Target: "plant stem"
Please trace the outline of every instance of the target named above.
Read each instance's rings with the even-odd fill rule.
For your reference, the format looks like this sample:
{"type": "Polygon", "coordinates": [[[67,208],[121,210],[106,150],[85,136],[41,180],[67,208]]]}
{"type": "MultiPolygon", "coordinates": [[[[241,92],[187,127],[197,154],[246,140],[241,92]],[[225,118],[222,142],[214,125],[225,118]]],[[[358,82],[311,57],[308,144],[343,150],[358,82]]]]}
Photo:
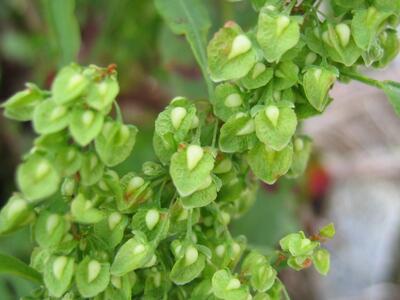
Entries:
{"type": "Polygon", "coordinates": [[[383,87],[384,83],[380,81],[362,75],[362,74],[349,71],[340,71],[341,74],[346,76],[350,78],[358,81],[368,85],[373,86],[379,89],[383,89],[383,87]]]}
{"type": "Polygon", "coordinates": [[[291,1],[288,5],[286,9],[286,10],[290,15],[290,13],[295,5],[296,5],[297,1],[298,0],[291,0],[291,1]]]}
{"type": "Polygon", "coordinates": [[[192,230],[192,209],[189,209],[188,212],[187,228],[186,235],[186,239],[189,239],[191,242],[192,230]]]}
{"type": "Polygon", "coordinates": [[[214,148],[216,144],[216,140],[217,136],[219,123],[218,119],[216,119],[213,133],[212,146],[214,148]]]}
{"type": "Polygon", "coordinates": [[[121,122],[121,123],[123,122],[123,118],[122,113],[120,107],[116,101],[114,101],[114,105],[116,113],[116,117],[117,121],[121,122]]]}

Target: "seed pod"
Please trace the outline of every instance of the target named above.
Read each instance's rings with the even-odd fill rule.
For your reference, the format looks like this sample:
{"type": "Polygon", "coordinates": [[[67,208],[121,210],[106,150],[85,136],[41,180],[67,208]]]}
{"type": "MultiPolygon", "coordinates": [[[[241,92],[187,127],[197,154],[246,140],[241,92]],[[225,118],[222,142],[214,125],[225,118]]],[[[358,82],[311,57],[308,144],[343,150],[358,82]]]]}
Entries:
{"type": "Polygon", "coordinates": [[[60,178],[51,162],[46,158],[38,154],[30,155],[27,160],[18,167],[17,172],[17,181],[20,188],[27,200],[34,202],[41,200],[55,193],[59,186],[60,178]]]}
{"type": "Polygon", "coordinates": [[[200,146],[196,145],[189,145],[187,148],[186,152],[187,160],[187,167],[189,171],[193,170],[198,164],[203,157],[204,153],[203,149],[200,146]]]}
{"type": "Polygon", "coordinates": [[[32,222],[35,218],[35,214],[32,207],[30,207],[29,202],[24,199],[18,195],[13,195],[8,201],[5,206],[1,209],[0,214],[0,234],[6,234],[14,231],[32,222]]]}
{"type": "Polygon", "coordinates": [[[270,105],[265,108],[265,114],[267,117],[276,128],[278,121],[280,113],[279,109],[277,106],[273,105],[270,105]]]}
{"type": "Polygon", "coordinates": [[[170,278],[174,283],[178,285],[182,285],[186,284],[190,282],[199,276],[203,270],[205,266],[205,257],[201,252],[200,254],[194,245],[188,245],[185,250],[184,255],[177,260],[174,265],[170,273],[170,278]]]}
{"type": "Polygon", "coordinates": [[[219,298],[224,299],[249,299],[250,293],[248,287],[244,285],[227,270],[225,268],[214,273],[212,280],[212,287],[214,295],[219,298]]]}
{"type": "Polygon", "coordinates": [[[62,216],[57,214],[44,211],[40,213],[39,217],[34,227],[35,239],[40,246],[45,248],[52,247],[59,245],[65,234],[68,227],[66,221],[62,216]]]}
{"type": "Polygon", "coordinates": [[[110,281],[110,267],[109,263],[102,263],[95,259],[89,257],[85,257],[79,264],[76,271],[75,281],[79,292],[82,297],[89,298],[93,297],[99,294],[104,291],[107,287],[110,281]]]}
{"type": "Polygon", "coordinates": [[[256,52],[249,38],[244,34],[239,26],[231,21],[226,23],[224,27],[217,32],[209,43],[207,48],[208,62],[208,66],[212,80],[216,82],[227,80],[238,79],[244,77],[250,70],[256,62],[256,52]]]}
{"type": "Polygon", "coordinates": [[[179,128],[183,120],[187,114],[187,110],[183,107],[176,107],[171,110],[171,121],[174,128],[177,129],[179,128]]]}
{"type": "Polygon", "coordinates": [[[211,153],[204,151],[199,145],[188,145],[186,148],[179,151],[174,154],[171,159],[170,172],[173,182],[180,196],[185,197],[195,192],[202,185],[209,175],[214,166],[214,159],[211,153]]]}
{"type": "Polygon", "coordinates": [[[105,164],[108,166],[114,166],[119,164],[125,160],[131,153],[134,146],[136,142],[136,137],[138,130],[135,126],[122,124],[119,122],[110,121],[105,123],[101,132],[95,139],[95,145],[96,151],[103,162],[105,164]]]}
{"type": "Polygon", "coordinates": [[[281,14],[280,15],[273,11],[266,9],[262,9],[259,16],[257,30],[257,40],[263,51],[265,59],[269,62],[274,62],[279,61],[282,56],[290,49],[294,47],[298,43],[300,36],[300,31],[298,23],[294,20],[291,20],[289,16],[281,14]]]}
{"type": "Polygon", "coordinates": [[[231,50],[228,56],[228,60],[229,60],[247,52],[251,49],[252,45],[251,46],[251,42],[247,36],[243,34],[239,34],[239,35],[235,37],[232,43],[231,50]]]}
{"type": "Polygon", "coordinates": [[[115,276],[122,276],[132,271],[143,267],[150,261],[153,256],[153,251],[150,244],[143,238],[145,237],[135,236],[124,243],[119,249],[114,259],[113,263],[111,267],[111,274],[115,276]]]}
{"type": "Polygon", "coordinates": [[[61,69],[58,73],[52,84],[51,90],[52,92],[54,101],[59,104],[63,104],[74,100],[78,98],[85,91],[89,84],[89,80],[86,76],[82,74],[81,68],[76,65],[72,64],[61,69]]]}
{"type": "Polygon", "coordinates": [[[329,90],[335,81],[338,75],[336,69],[330,69],[322,67],[310,67],[306,72],[303,77],[303,87],[308,100],[313,107],[319,111],[323,111],[328,103],[328,94],[329,90]]]}
{"type": "Polygon", "coordinates": [[[23,91],[17,93],[12,96],[3,103],[0,106],[5,109],[4,114],[7,118],[16,120],[21,121],[28,121],[32,119],[34,111],[38,104],[42,102],[44,98],[43,94],[36,85],[28,83],[26,84],[27,88],[23,91]]]}
{"type": "Polygon", "coordinates": [[[90,109],[85,109],[77,107],[72,112],[69,128],[72,136],[77,143],[82,146],[86,146],[87,145],[98,136],[101,131],[103,125],[104,117],[101,113],[95,111],[90,109]]]}
{"type": "Polygon", "coordinates": [[[145,218],[146,225],[149,230],[151,230],[156,226],[159,221],[160,217],[160,215],[158,211],[154,209],[152,209],[148,211],[145,218]]]}
{"type": "Polygon", "coordinates": [[[86,98],[86,102],[87,102],[89,106],[97,110],[102,111],[106,110],[112,103],[119,92],[119,86],[115,76],[108,76],[100,81],[91,83],[88,88],[88,93],[86,98]]]}
{"type": "Polygon", "coordinates": [[[74,273],[74,259],[66,256],[55,256],[49,260],[45,269],[44,274],[44,282],[50,294],[54,297],[60,298],[68,289],[74,273]]]}

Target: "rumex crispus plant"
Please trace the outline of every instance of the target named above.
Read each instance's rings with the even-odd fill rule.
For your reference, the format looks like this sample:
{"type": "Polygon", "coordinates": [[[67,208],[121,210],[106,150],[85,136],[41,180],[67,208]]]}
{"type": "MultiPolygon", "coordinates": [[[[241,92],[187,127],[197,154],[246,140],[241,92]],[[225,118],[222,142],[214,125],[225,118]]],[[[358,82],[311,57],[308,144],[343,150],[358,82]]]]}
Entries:
{"type": "MultiPolygon", "coordinates": [[[[26,276],[43,283],[29,299],[176,299],[277,300],[289,296],[277,273],[284,267],[300,270],[313,265],[319,273],[326,275],[330,266],[330,254],[320,244],[335,235],[335,229],[331,223],[309,238],[302,232],[289,234],[280,240],[280,249],[267,255],[247,245],[245,237],[233,237],[229,230],[229,222],[244,213],[254,200],[259,180],[272,184],[281,176],[298,177],[305,170],[311,149],[311,139],[298,133],[299,123],[304,119],[322,113],[332,100],[328,93],[336,80],[346,81],[356,79],[384,90],[399,113],[400,86],[392,81],[381,82],[365,77],[357,72],[357,66],[384,67],[395,57],[400,49],[396,30],[400,12],[400,1],[315,1],[311,0],[295,1],[252,1],[258,13],[257,25],[245,32],[232,20],[214,35],[207,47],[207,66],[203,66],[205,50],[193,45],[197,27],[187,30],[184,19],[179,26],[170,24],[174,31],[186,35],[206,76],[210,93],[210,101],[193,101],[183,97],[175,97],[156,120],[153,140],[154,150],[159,160],[144,163],[141,170],[120,175],[112,168],[121,163],[131,154],[138,130],[135,126],[124,124],[115,99],[119,91],[115,66],[104,68],[94,66],[84,67],[72,64],[61,69],[54,80],[49,92],[31,84],[3,104],[6,117],[21,121],[31,121],[38,136],[17,171],[18,192],[13,195],[0,213],[0,233],[5,234],[30,224],[36,245],[31,258],[31,268],[25,267],[26,276]],[[321,3],[331,4],[332,14],[327,16],[319,10],[321,3]]],[[[175,1],[156,1],[157,7],[169,24],[174,18],[168,4],[179,7],[175,1]]],[[[194,18],[203,18],[201,9],[194,18]]],[[[192,1],[195,9],[198,1],[192,1]]]]}

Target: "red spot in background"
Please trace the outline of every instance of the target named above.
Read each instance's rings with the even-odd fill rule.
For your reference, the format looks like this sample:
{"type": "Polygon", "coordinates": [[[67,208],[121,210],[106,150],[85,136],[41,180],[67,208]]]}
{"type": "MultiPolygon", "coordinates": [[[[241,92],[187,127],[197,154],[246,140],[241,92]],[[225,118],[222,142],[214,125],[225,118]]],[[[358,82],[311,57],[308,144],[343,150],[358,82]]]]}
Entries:
{"type": "Polygon", "coordinates": [[[307,194],[309,199],[312,204],[315,214],[321,214],[322,212],[326,197],[332,182],[330,175],[324,166],[317,161],[313,161],[309,166],[308,170],[306,174],[306,184],[307,194]]]}

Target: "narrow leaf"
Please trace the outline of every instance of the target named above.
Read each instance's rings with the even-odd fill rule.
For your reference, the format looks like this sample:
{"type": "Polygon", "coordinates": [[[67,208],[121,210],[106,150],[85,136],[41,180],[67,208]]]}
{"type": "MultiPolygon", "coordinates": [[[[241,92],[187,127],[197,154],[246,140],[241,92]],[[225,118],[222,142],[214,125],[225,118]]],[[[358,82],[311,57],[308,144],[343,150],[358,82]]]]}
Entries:
{"type": "Polygon", "coordinates": [[[0,254],[0,273],[5,273],[15,275],[36,283],[40,283],[42,282],[42,278],[40,274],[34,269],[30,267],[22,261],[14,257],[2,254],[0,254]]]}
{"type": "Polygon", "coordinates": [[[155,4],[158,11],[175,34],[185,35],[192,49],[194,55],[201,69],[208,88],[210,98],[213,94],[213,86],[208,76],[207,69],[207,57],[206,52],[207,34],[211,24],[204,1],[200,0],[155,0],[155,4]]]}
{"type": "Polygon", "coordinates": [[[75,5],[75,0],[43,0],[43,4],[46,14],[48,24],[57,49],[57,53],[59,56],[59,65],[63,66],[71,62],[76,60],[80,45],[81,39],[80,34],[79,25],[74,13],[75,5]]]}

